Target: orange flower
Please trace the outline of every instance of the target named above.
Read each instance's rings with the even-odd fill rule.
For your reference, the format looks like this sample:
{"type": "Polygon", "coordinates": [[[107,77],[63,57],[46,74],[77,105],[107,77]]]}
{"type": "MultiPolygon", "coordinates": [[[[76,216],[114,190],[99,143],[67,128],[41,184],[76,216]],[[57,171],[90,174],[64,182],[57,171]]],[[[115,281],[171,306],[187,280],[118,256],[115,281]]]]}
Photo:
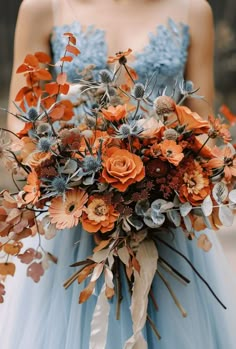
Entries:
{"type": "Polygon", "coordinates": [[[114,62],[119,61],[120,64],[122,64],[126,63],[126,59],[125,57],[129,55],[132,51],[133,50],[129,48],[127,51],[121,52],[116,53],[115,56],[109,56],[107,61],[108,65],[110,63],[116,63],[114,62]],[[123,61],[124,59],[124,63],[123,61]]]}
{"type": "Polygon", "coordinates": [[[120,149],[113,147],[108,149],[104,163],[104,168],[102,174],[103,179],[117,189],[122,192],[126,191],[129,186],[134,183],[140,181],[144,178],[145,174],[145,169],[142,161],[140,157],[136,155],[131,153],[127,150],[120,149]]]}
{"type": "Polygon", "coordinates": [[[156,118],[152,117],[151,118],[145,119],[140,119],[137,121],[137,125],[143,128],[143,130],[139,136],[141,137],[148,138],[157,137],[161,131],[163,126],[164,126],[162,122],[158,121],[156,118]]]}
{"type": "Polygon", "coordinates": [[[176,166],[178,166],[180,162],[184,157],[184,153],[183,155],[182,151],[183,150],[181,146],[176,144],[176,142],[172,140],[164,140],[163,142],[159,144],[159,145],[162,155],[163,158],[172,164],[176,166]]]}
{"type": "Polygon", "coordinates": [[[79,218],[80,218],[85,207],[84,206],[88,199],[88,196],[86,192],[82,190],[72,190],[67,192],[65,200],[61,196],[55,198],[51,201],[51,205],[49,209],[49,215],[53,224],[56,224],[56,228],[59,229],[71,228],[79,224],[79,218]]]}
{"type": "Polygon", "coordinates": [[[122,119],[125,118],[127,112],[126,109],[126,105],[119,105],[115,107],[110,105],[108,109],[103,109],[101,110],[103,115],[106,120],[113,122],[117,122],[122,119]]]}
{"type": "Polygon", "coordinates": [[[198,163],[194,161],[193,166],[190,166],[186,171],[183,177],[183,182],[185,183],[181,186],[179,194],[179,198],[181,202],[186,203],[184,202],[189,202],[194,206],[196,206],[202,203],[202,202],[206,197],[206,196],[210,194],[211,190],[208,177],[204,174],[203,170],[199,163],[198,163]]]}
{"type": "Polygon", "coordinates": [[[111,231],[114,227],[114,224],[117,220],[119,216],[119,213],[115,211],[114,207],[106,202],[103,197],[99,197],[91,196],[88,202],[88,205],[81,219],[83,228],[90,233],[94,233],[100,231],[104,233],[111,231]]]}
{"type": "Polygon", "coordinates": [[[221,124],[221,120],[219,119],[214,118],[211,114],[208,118],[211,128],[208,133],[209,137],[213,138],[213,139],[217,137],[222,138],[225,143],[227,143],[231,141],[231,135],[228,129],[229,127],[229,125],[223,124],[221,124]]]}
{"type": "Polygon", "coordinates": [[[224,168],[225,181],[230,182],[232,178],[233,177],[231,176],[236,177],[236,152],[234,148],[231,144],[229,144],[222,149],[221,149],[215,146],[212,151],[214,156],[217,156],[213,159],[210,159],[204,166],[209,169],[219,169],[224,168]]]}
{"type": "Polygon", "coordinates": [[[196,112],[193,112],[188,108],[184,106],[180,106],[176,105],[175,108],[180,125],[184,125],[186,126],[185,130],[187,131],[191,131],[195,134],[201,134],[208,133],[210,126],[207,120],[205,120],[199,116],[196,112]]]}
{"type": "Polygon", "coordinates": [[[26,193],[24,196],[24,202],[27,203],[35,204],[38,200],[40,196],[40,181],[38,177],[36,172],[34,170],[28,175],[27,180],[27,185],[25,185],[23,189],[26,193]]]}

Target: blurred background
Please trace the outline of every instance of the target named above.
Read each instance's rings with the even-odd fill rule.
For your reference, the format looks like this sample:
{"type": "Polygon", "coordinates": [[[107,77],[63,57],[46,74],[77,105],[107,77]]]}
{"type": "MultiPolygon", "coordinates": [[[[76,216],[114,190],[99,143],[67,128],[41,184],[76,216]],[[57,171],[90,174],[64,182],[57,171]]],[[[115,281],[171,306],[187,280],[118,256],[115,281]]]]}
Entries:
{"type": "MultiPolygon", "coordinates": [[[[235,37],[236,35],[236,4],[235,0],[208,0],[212,7],[215,21],[215,75],[216,97],[216,109],[223,103],[227,105],[235,115],[236,113],[236,43],[235,37]]],[[[1,1],[0,8],[0,44],[1,48],[0,53],[0,107],[7,108],[9,87],[11,71],[13,50],[14,34],[15,25],[18,9],[22,0],[9,0],[7,1],[1,1]]],[[[225,229],[218,233],[227,257],[236,273],[236,220],[234,227],[225,229]]],[[[9,176],[5,170],[0,166],[0,190],[5,187],[10,185],[10,181],[9,176]]],[[[5,125],[6,113],[0,111],[0,127],[5,125]]],[[[232,131],[236,143],[236,127],[232,131]]]]}

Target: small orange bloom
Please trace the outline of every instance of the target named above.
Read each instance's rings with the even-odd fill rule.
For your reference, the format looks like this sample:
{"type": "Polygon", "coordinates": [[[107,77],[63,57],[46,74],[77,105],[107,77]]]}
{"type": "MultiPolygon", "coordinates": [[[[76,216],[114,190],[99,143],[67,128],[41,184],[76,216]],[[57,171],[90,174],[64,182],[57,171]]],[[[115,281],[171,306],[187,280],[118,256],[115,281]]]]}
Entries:
{"type": "Polygon", "coordinates": [[[27,203],[35,204],[38,200],[40,196],[40,181],[38,177],[36,172],[34,170],[28,175],[27,180],[27,185],[25,185],[23,189],[26,193],[26,194],[24,197],[24,202],[27,203]]]}
{"type": "Polygon", "coordinates": [[[180,125],[184,125],[186,126],[185,130],[187,131],[191,131],[196,135],[200,134],[209,133],[208,132],[210,128],[209,121],[205,120],[195,112],[193,112],[188,108],[184,106],[180,106],[176,105],[175,108],[180,125]]]}
{"type": "Polygon", "coordinates": [[[193,206],[197,206],[202,203],[206,196],[210,194],[211,190],[209,180],[199,163],[198,163],[194,161],[194,166],[190,166],[190,168],[186,169],[186,171],[183,177],[183,181],[184,183],[181,187],[180,189],[179,196],[180,201],[184,203],[186,202],[190,202],[193,206]]]}
{"type": "Polygon", "coordinates": [[[163,158],[175,166],[178,166],[180,162],[184,157],[184,153],[183,155],[182,151],[183,150],[181,146],[176,144],[176,142],[172,140],[164,140],[163,142],[159,144],[159,145],[162,155],[163,158]]]}
{"type": "Polygon", "coordinates": [[[84,209],[86,208],[84,206],[88,200],[88,196],[86,192],[82,190],[71,190],[66,193],[65,201],[62,196],[54,198],[51,202],[51,205],[49,209],[49,215],[53,224],[56,224],[56,228],[59,229],[71,228],[77,225],[84,209]]]}
{"type": "Polygon", "coordinates": [[[144,178],[145,174],[145,169],[142,161],[140,157],[136,155],[131,153],[127,150],[111,147],[106,153],[106,158],[104,162],[104,168],[102,174],[102,176],[106,183],[109,183],[120,191],[122,192],[126,191],[129,186],[134,183],[140,181],[144,178]]]}
{"type": "Polygon", "coordinates": [[[103,115],[106,120],[113,122],[117,122],[122,119],[124,119],[127,113],[126,106],[127,105],[119,105],[115,107],[110,105],[108,109],[103,109],[101,110],[103,115]]]}
{"type": "Polygon", "coordinates": [[[226,124],[222,124],[220,119],[215,119],[211,114],[208,118],[211,128],[208,133],[209,137],[213,138],[213,139],[218,137],[223,139],[224,142],[227,143],[231,141],[231,135],[228,129],[229,127],[230,126],[226,124]]]}
{"type": "Polygon", "coordinates": [[[216,146],[214,147],[212,152],[215,157],[215,158],[209,160],[204,166],[209,169],[217,169],[224,168],[225,181],[230,182],[232,178],[233,177],[231,176],[236,177],[236,152],[232,145],[229,144],[222,149],[221,149],[216,146]]]}
{"type": "MultiPolygon", "coordinates": [[[[114,63],[118,61],[122,64],[122,59],[129,55],[132,51],[133,50],[129,48],[127,51],[121,52],[116,53],[115,56],[109,56],[108,59],[107,63],[110,64],[110,63],[114,63]]],[[[126,59],[125,60],[126,62],[126,59]]]]}
{"type": "Polygon", "coordinates": [[[114,207],[106,202],[103,197],[95,197],[93,196],[89,198],[88,205],[84,212],[81,220],[83,228],[90,233],[94,233],[100,231],[104,233],[111,231],[114,227],[114,225],[117,220],[119,216],[119,213],[115,211],[114,207]]]}

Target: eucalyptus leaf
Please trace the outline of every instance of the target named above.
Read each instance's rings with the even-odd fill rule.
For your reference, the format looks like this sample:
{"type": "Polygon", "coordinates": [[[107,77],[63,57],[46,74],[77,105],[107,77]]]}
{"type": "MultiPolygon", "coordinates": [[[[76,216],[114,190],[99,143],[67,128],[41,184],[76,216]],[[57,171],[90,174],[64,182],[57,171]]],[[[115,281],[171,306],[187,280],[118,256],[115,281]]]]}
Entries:
{"type": "Polygon", "coordinates": [[[228,194],[228,189],[225,183],[221,182],[215,184],[213,189],[212,192],[213,197],[218,204],[220,204],[224,202],[227,198],[228,194]]]}
{"type": "Polygon", "coordinates": [[[155,228],[159,228],[162,224],[158,225],[160,224],[155,224],[151,218],[152,217],[147,216],[145,217],[144,218],[144,223],[149,227],[155,229],[155,228]]]}
{"type": "Polygon", "coordinates": [[[236,204],[236,189],[235,189],[231,191],[230,191],[229,195],[229,199],[231,202],[236,204]]]}
{"type": "Polygon", "coordinates": [[[135,227],[136,230],[138,230],[142,229],[143,225],[143,222],[141,220],[134,216],[129,216],[131,217],[127,217],[127,219],[128,223],[129,223],[134,227],[135,227]]]}
{"type": "Polygon", "coordinates": [[[210,216],[212,214],[213,206],[213,205],[210,195],[208,195],[204,200],[201,206],[203,213],[206,216],[210,216]]]}
{"type": "Polygon", "coordinates": [[[230,208],[224,205],[221,205],[219,208],[219,218],[221,222],[224,226],[228,227],[232,226],[234,220],[234,216],[230,208]]]}
{"type": "Polygon", "coordinates": [[[135,211],[138,216],[144,216],[150,207],[150,204],[148,200],[141,200],[137,202],[135,206],[135,211]]]}
{"type": "Polygon", "coordinates": [[[167,212],[167,216],[170,221],[177,227],[179,227],[181,223],[181,216],[177,210],[170,210],[167,212]]]}
{"type": "Polygon", "coordinates": [[[192,205],[188,202],[185,203],[180,205],[180,212],[182,217],[184,217],[188,215],[190,213],[192,209],[192,205]]]}
{"type": "Polygon", "coordinates": [[[187,215],[185,216],[183,216],[184,223],[186,228],[188,232],[192,232],[192,222],[189,216],[187,215]]]}

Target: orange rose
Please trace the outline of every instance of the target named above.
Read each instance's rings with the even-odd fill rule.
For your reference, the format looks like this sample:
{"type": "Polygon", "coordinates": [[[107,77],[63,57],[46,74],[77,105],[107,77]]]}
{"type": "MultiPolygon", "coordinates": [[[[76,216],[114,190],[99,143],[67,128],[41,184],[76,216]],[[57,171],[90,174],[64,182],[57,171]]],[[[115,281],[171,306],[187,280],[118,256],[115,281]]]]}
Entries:
{"type": "Polygon", "coordinates": [[[129,186],[134,183],[140,181],[144,178],[145,174],[145,169],[142,161],[140,157],[136,155],[131,153],[127,150],[112,147],[106,152],[107,157],[104,163],[104,168],[102,174],[103,179],[117,189],[122,192],[126,191],[129,186]]]}
{"type": "Polygon", "coordinates": [[[113,206],[109,204],[101,197],[95,197],[93,196],[89,198],[87,208],[84,210],[83,215],[81,220],[83,228],[88,232],[93,233],[100,231],[104,233],[111,231],[114,227],[114,225],[120,214],[115,210],[113,206]]]}

